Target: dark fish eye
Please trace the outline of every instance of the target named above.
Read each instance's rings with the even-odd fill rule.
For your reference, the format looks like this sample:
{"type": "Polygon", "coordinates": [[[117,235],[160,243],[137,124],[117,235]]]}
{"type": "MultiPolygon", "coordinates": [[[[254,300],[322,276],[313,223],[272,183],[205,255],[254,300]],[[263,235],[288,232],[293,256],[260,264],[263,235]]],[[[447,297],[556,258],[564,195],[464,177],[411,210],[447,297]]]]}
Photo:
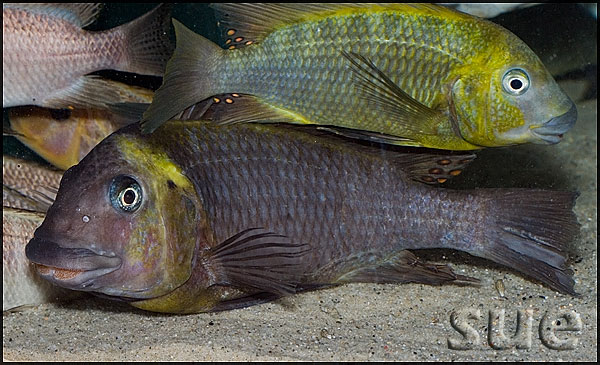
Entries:
{"type": "Polygon", "coordinates": [[[109,192],[109,196],[111,203],[116,210],[131,213],[137,210],[141,204],[143,196],[141,187],[136,180],[131,177],[124,175],[120,175],[113,179],[110,185],[109,192]]]}
{"type": "Polygon", "coordinates": [[[514,68],[507,71],[504,75],[502,79],[503,89],[508,93],[512,95],[521,95],[527,91],[530,85],[529,75],[523,70],[519,68],[514,68]]]}

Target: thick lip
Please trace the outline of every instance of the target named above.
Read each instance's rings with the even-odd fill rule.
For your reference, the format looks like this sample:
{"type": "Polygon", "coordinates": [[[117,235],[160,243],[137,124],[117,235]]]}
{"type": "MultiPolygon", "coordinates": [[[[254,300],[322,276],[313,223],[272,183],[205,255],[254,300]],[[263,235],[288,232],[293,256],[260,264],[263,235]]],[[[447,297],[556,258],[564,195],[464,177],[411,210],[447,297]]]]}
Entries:
{"type": "Polygon", "coordinates": [[[34,237],[26,246],[25,250],[26,256],[29,260],[35,264],[38,274],[44,278],[58,285],[69,289],[89,291],[99,289],[93,286],[93,280],[116,270],[121,266],[121,259],[111,252],[104,252],[100,254],[85,248],[73,248],[63,247],[54,242],[34,237]]]}
{"type": "Polygon", "coordinates": [[[553,118],[541,126],[530,130],[533,134],[549,144],[554,144],[560,142],[564,133],[571,129],[575,123],[577,118],[577,111],[575,105],[573,104],[569,111],[559,116],[553,118]]]}

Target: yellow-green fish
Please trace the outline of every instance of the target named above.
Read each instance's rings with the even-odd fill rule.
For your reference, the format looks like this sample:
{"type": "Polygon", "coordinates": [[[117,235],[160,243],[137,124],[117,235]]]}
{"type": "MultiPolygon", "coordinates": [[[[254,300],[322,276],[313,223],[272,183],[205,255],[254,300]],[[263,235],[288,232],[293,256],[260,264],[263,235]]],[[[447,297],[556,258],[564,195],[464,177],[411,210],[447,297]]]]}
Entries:
{"type": "Polygon", "coordinates": [[[169,121],[154,134],[141,134],[138,123],[122,128],[101,142],[79,164],[65,172],[54,204],[26,248],[26,256],[36,264],[39,275],[64,288],[91,292],[126,301],[139,308],[158,312],[189,313],[229,309],[251,305],[294,293],[352,282],[400,283],[413,282],[433,284],[474,281],[444,265],[422,262],[409,249],[452,248],[494,261],[518,271],[564,293],[574,294],[573,271],[566,266],[567,248],[579,230],[574,211],[576,193],[530,189],[446,190],[411,181],[405,171],[404,161],[397,154],[362,146],[342,139],[306,131],[306,127],[248,123],[221,126],[207,121],[169,121]]]}
{"type": "Polygon", "coordinates": [[[215,4],[227,37],[225,50],[174,21],[177,38],[176,51],[168,64],[163,83],[143,118],[144,131],[149,132],[190,105],[220,93],[244,93],[255,97],[251,107],[237,108],[235,103],[222,105],[224,123],[264,120],[321,125],[343,135],[393,144],[452,150],[467,150],[524,143],[557,143],[575,122],[577,112],[574,104],[559,87],[532,50],[513,34],[492,22],[436,5],[426,4],[215,4]]]}
{"type": "MultiPolygon", "coordinates": [[[[119,128],[138,120],[135,116],[123,115],[107,109],[97,108],[84,108],[55,110],[31,106],[12,108],[8,111],[10,126],[8,134],[12,135],[47,161],[59,168],[65,170],[76,164],[96,145],[103,139],[119,128]]],[[[153,91],[107,80],[108,85],[119,96],[115,100],[121,103],[144,103],[148,104],[152,101],[153,91]]]]}

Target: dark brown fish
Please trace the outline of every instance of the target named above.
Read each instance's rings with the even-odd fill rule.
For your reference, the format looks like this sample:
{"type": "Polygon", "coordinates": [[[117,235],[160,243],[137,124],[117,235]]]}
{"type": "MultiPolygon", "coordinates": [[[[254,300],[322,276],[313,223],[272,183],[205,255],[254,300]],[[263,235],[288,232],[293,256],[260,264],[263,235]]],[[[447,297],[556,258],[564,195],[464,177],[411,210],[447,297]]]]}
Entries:
{"type": "Polygon", "coordinates": [[[220,126],[205,122],[170,121],[155,134],[141,135],[137,123],[120,130],[101,142],[78,164],[65,173],[54,205],[26,249],[27,257],[36,264],[41,276],[63,287],[130,301],[136,307],[159,312],[187,313],[231,309],[302,291],[353,282],[444,284],[450,282],[467,282],[473,280],[455,273],[447,266],[420,261],[410,250],[428,248],[452,248],[492,260],[538,280],[559,292],[575,294],[572,272],[567,266],[565,249],[579,230],[573,210],[576,193],[527,189],[488,189],[459,191],[436,188],[411,181],[404,171],[404,162],[394,154],[306,132],[300,127],[247,124],[220,126]]]}

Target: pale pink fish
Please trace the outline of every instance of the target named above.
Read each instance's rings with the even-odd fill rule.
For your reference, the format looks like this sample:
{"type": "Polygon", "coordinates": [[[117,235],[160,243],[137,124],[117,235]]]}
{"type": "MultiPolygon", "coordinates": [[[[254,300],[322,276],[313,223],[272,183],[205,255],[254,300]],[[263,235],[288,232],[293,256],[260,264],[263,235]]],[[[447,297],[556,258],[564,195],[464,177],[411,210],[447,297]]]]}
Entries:
{"type": "Polygon", "coordinates": [[[43,279],[37,274],[33,264],[25,257],[25,247],[29,240],[33,238],[34,232],[44,219],[44,213],[3,207],[3,243],[3,311],[9,310],[24,306],[33,306],[46,303],[68,300],[81,297],[80,293],[58,287],[43,279]]]}
{"type": "Polygon", "coordinates": [[[3,4],[3,107],[23,105],[35,105],[56,108],[72,108],[93,106],[105,108],[111,104],[119,102],[120,96],[104,78],[87,74],[100,70],[110,69],[141,74],[161,76],[172,50],[168,35],[170,23],[170,5],[162,5],[141,17],[128,23],[109,30],[94,32],[81,29],[95,20],[100,8],[100,4],[3,4]]]}

